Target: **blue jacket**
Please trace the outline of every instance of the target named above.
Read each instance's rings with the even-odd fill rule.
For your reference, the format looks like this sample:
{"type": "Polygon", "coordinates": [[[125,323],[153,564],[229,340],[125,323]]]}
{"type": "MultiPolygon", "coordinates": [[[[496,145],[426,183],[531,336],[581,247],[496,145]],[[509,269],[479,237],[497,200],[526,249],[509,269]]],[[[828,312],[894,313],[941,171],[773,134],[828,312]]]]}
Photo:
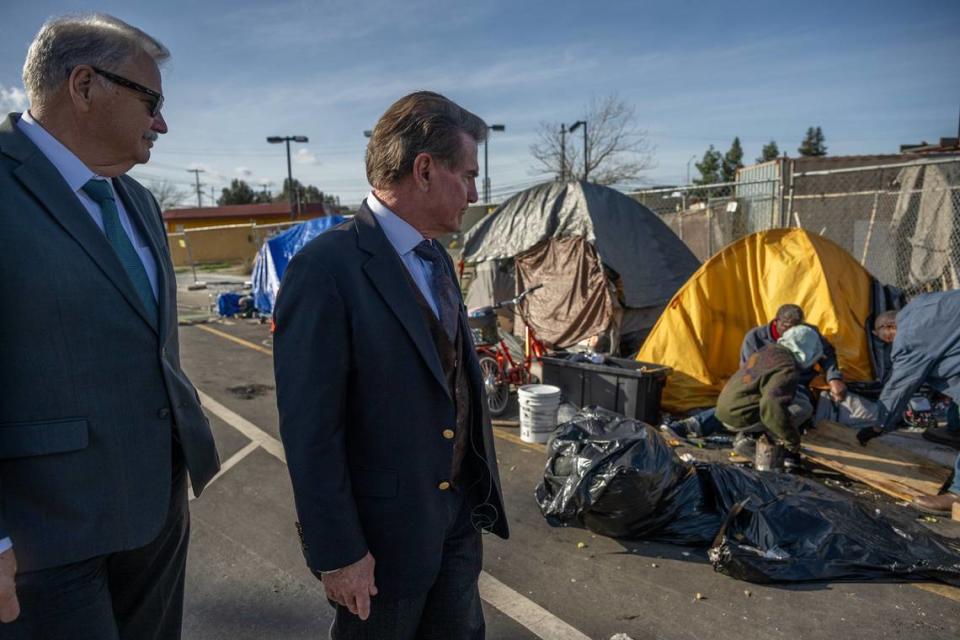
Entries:
{"type": "Polygon", "coordinates": [[[960,320],[960,289],[948,292],[923,294],[913,299],[897,316],[897,334],[892,346],[892,370],[880,396],[881,414],[881,423],[885,431],[893,428],[906,408],[910,398],[924,383],[949,396],[955,401],[960,401],[960,320]]]}

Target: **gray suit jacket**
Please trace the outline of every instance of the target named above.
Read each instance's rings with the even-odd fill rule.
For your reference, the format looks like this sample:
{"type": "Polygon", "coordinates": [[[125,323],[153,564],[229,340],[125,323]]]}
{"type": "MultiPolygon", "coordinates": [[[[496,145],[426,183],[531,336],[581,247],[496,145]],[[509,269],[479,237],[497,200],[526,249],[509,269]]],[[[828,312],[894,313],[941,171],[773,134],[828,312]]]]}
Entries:
{"type": "Polygon", "coordinates": [[[54,166],[15,125],[20,114],[11,114],[0,126],[0,296],[0,478],[0,536],[12,537],[20,571],[42,569],[147,544],[160,531],[170,500],[172,439],[180,441],[195,493],[199,492],[220,467],[215,445],[196,392],[180,367],[176,307],[176,285],[158,205],[149,192],[128,176],[112,181],[131,218],[151,247],[158,269],[160,324],[151,322],[113,249],[54,166]]]}

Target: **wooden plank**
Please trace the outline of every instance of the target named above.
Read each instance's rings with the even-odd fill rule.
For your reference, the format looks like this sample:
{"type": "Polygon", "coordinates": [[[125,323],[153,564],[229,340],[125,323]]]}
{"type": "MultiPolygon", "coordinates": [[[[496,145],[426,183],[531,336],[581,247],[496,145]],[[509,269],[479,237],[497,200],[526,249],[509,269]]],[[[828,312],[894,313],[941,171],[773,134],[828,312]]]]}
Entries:
{"type": "Polygon", "coordinates": [[[950,474],[950,469],[886,442],[881,438],[874,439],[864,448],[856,439],[856,430],[830,421],[823,421],[803,437],[803,452],[810,460],[843,473],[847,477],[857,480],[897,498],[908,501],[920,495],[936,495],[950,474]]]}

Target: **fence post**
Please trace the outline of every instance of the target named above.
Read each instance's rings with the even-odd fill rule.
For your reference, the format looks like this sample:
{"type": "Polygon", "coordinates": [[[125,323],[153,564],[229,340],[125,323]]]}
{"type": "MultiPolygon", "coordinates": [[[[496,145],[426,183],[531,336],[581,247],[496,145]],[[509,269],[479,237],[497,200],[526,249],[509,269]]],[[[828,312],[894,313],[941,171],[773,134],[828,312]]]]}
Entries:
{"type": "Polygon", "coordinates": [[[877,213],[880,190],[878,189],[875,193],[867,231],[864,243],[860,264],[865,266],[865,263],[871,241],[872,233],[874,226],[877,213]]]}
{"type": "Polygon", "coordinates": [[[793,215],[793,203],[795,180],[795,161],[791,160],[790,165],[790,177],[786,215],[781,220],[781,227],[788,227],[793,215]]]}

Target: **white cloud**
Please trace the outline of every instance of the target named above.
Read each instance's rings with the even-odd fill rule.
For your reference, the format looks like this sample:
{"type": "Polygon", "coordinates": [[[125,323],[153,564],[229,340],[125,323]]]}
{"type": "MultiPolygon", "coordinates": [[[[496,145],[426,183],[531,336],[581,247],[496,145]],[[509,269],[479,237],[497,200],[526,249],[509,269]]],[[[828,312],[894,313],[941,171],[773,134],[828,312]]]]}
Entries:
{"type": "Polygon", "coordinates": [[[24,90],[18,86],[6,87],[0,84],[0,114],[5,114],[9,112],[22,112],[26,110],[28,105],[27,97],[24,90]]]}
{"type": "Polygon", "coordinates": [[[311,165],[318,164],[317,156],[305,148],[299,148],[294,157],[295,161],[299,164],[304,164],[311,165]]]}

